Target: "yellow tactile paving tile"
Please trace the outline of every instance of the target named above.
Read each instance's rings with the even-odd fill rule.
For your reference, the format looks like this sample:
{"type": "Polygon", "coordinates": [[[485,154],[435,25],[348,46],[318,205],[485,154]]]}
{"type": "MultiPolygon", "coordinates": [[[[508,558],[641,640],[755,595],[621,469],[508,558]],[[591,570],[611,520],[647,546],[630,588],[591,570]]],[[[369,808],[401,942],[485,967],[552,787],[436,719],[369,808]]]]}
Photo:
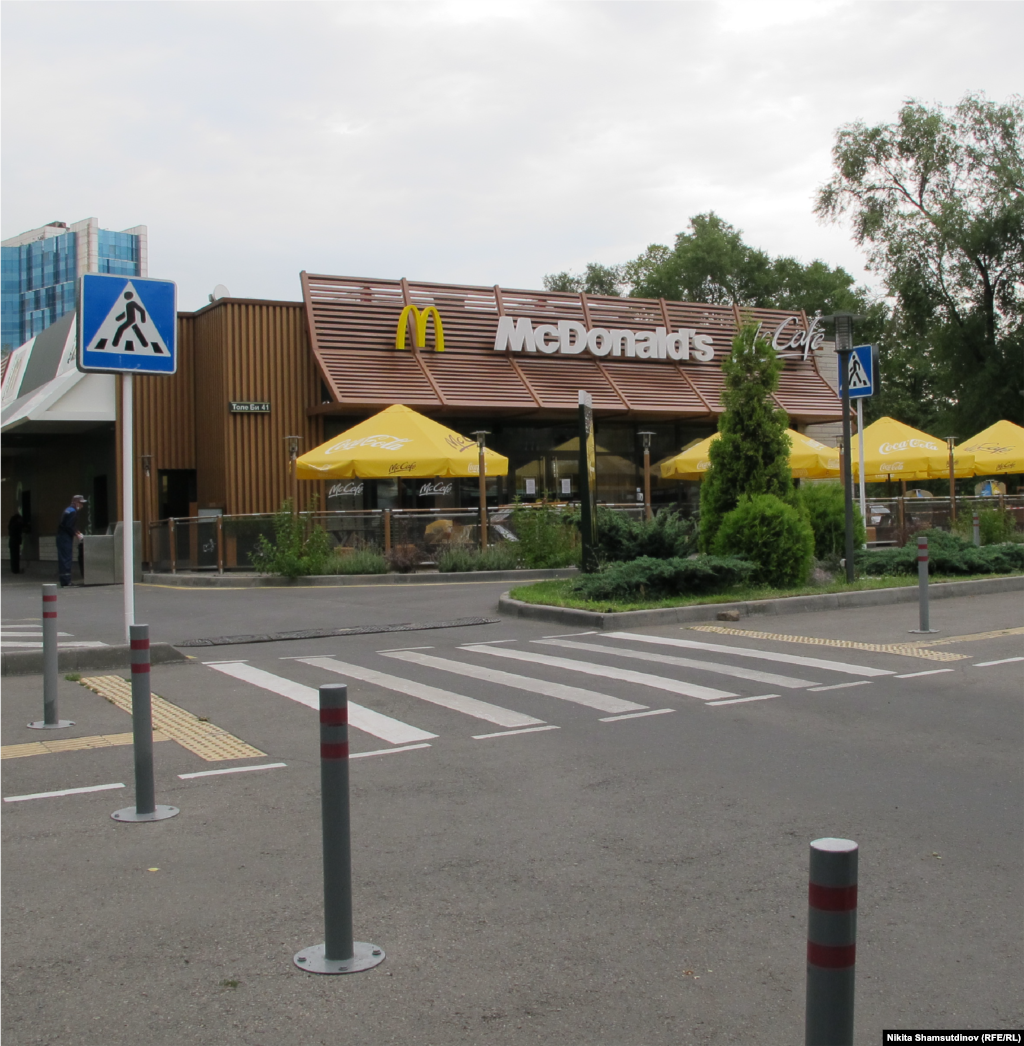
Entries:
{"type": "Polygon", "coordinates": [[[923,644],[914,643],[892,644],[874,644],[818,637],[808,637],[732,628],[712,625],[697,625],[689,627],[694,630],[734,635],[767,640],[888,653],[937,661],[950,661],[968,658],[969,655],[930,650],[923,644]]]}
{"type": "Polygon", "coordinates": [[[1014,627],[973,634],[948,637],[939,639],[922,641],[920,645],[925,646],[932,646],[998,638],[1008,636],[1024,634],[1024,627],[1014,627]]]}
{"type": "MultiPolygon", "coordinates": [[[[8,745],[0,747],[0,759],[7,759],[74,751],[131,745],[133,741],[133,733],[126,733],[51,740],[8,745]]],[[[168,736],[159,731],[154,730],[153,737],[154,742],[171,740],[168,736]]]]}
{"type": "MultiPolygon", "coordinates": [[[[154,694],[152,698],[152,715],[154,728],[206,761],[236,760],[267,755],[212,723],[208,722],[154,694]]],[[[81,679],[82,684],[130,714],[132,706],[131,684],[122,677],[112,675],[81,679]]]]}

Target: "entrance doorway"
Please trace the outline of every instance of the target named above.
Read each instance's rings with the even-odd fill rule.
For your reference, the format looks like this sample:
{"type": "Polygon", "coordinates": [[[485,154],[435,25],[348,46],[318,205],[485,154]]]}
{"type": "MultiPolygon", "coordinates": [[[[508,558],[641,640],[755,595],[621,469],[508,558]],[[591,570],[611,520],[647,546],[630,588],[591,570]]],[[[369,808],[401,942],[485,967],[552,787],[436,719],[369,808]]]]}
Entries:
{"type": "Polygon", "coordinates": [[[198,510],[196,470],[177,469],[179,470],[158,470],[159,494],[159,511],[158,518],[163,519],[195,516],[198,510]]]}

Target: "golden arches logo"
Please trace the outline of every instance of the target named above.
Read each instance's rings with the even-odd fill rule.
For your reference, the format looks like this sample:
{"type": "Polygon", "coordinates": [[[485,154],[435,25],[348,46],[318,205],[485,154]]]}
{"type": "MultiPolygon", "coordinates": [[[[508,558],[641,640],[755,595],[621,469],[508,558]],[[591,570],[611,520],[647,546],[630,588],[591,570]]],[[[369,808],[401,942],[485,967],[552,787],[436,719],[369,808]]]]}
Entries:
{"type": "Polygon", "coordinates": [[[434,331],[435,351],[444,352],[444,337],[442,321],[438,309],[434,306],[428,306],[421,311],[415,305],[409,304],[403,308],[397,326],[395,345],[396,349],[405,349],[406,343],[407,319],[411,314],[415,323],[415,346],[421,349],[425,348],[427,321],[432,317],[434,322],[434,331]]]}

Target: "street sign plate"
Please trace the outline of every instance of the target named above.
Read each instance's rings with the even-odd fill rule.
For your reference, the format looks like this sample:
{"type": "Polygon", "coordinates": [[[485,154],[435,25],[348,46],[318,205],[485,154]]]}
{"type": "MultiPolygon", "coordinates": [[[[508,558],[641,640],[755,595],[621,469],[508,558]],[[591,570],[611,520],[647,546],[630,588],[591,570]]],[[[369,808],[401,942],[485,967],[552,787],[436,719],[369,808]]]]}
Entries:
{"type": "MultiPolygon", "coordinates": [[[[869,345],[853,347],[849,360],[849,395],[851,399],[870,397],[873,393],[874,387],[874,367],[873,348],[869,345]]],[[[840,374],[841,384],[845,379],[845,375],[840,374]]]]}
{"type": "Polygon", "coordinates": [[[177,352],[176,284],[171,281],[87,273],[79,281],[77,320],[78,326],[78,370],[85,372],[127,372],[149,374],[172,374],[176,372],[177,352]]]}

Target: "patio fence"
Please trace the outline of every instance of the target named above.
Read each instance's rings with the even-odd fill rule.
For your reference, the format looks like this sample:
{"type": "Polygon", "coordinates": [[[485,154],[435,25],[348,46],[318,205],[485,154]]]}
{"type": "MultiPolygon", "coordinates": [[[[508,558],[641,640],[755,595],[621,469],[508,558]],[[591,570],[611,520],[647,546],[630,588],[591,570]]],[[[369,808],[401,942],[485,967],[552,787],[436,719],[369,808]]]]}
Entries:
{"type": "MultiPolygon", "coordinates": [[[[475,549],[479,544],[479,510],[471,508],[455,509],[429,509],[325,511],[299,513],[307,527],[322,525],[336,548],[387,552],[399,546],[415,546],[429,558],[443,547],[460,546],[475,549]]],[[[262,536],[272,541],[274,534],[274,514],[186,517],[156,521],[149,525],[149,548],[145,557],[155,572],[254,570],[252,557],[262,536]]],[[[869,545],[904,545],[919,530],[930,528],[950,529],[950,498],[868,498],[869,545]]],[[[956,498],[956,514],[969,520],[974,512],[983,509],[1006,509],[1014,516],[1017,529],[1024,531],[1024,495],[956,498]]],[[[488,541],[491,546],[516,539],[512,505],[488,508],[488,541]]],[[[640,519],[644,516],[644,505],[625,504],[602,506],[640,519]]],[[[573,506],[560,504],[551,506],[560,511],[573,506]]]]}

